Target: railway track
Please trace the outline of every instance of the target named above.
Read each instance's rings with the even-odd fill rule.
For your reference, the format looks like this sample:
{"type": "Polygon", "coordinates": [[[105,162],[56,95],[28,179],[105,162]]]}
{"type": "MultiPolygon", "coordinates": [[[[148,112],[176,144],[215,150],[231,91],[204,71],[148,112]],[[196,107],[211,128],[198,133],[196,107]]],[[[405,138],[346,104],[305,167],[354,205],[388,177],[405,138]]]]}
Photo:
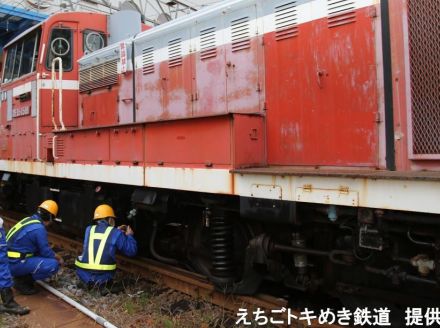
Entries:
{"type": "MultiPolygon", "coordinates": [[[[284,299],[265,294],[258,294],[254,296],[240,296],[221,293],[203,276],[183,269],[167,265],[150,259],[137,257],[136,259],[127,258],[122,256],[117,256],[117,260],[118,268],[125,272],[135,274],[153,282],[157,283],[191,296],[211,303],[237,314],[240,308],[245,309],[250,313],[254,310],[259,308],[268,311],[276,309],[288,308],[288,302],[284,299]]],[[[81,242],[56,234],[52,232],[48,232],[49,240],[54,247],[80,254],[83,246],[81,242]]],[[[24,216],[16,212],[0,211],[0,215],[5,220],[5,225],[8,229],[24,216]]],[[[294,327],[341,327],[337,325],[320,325],[316,322],[309,325],[305,322],[297,320],[294,327]]],[[[301,312],[292,310],[290,313],[295,316],[299,317],[301,312]]],[[[286,311],[278,319],[285,318],[286,311]]]]}

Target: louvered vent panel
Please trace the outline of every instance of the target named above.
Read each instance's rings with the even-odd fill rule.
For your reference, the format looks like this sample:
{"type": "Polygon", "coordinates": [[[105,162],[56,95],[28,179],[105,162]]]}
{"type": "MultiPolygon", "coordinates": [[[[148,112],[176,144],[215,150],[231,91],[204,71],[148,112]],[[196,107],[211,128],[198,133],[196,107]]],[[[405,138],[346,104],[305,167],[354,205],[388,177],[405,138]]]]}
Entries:
{"type": "Polygon", "coordinates": [[[355,5],[355,1],[351,0],[327,0],[328,18],[328,26],[330,28],[339,26],[355,22],[356,18],[355,5]]]}
{"type": "Polygon", "coordinates": [[[65,152],[65,143],[64,138],[58,136],[55,142],[56,146],[56,156],[59,157],[63,157],[65,152]]]}
{"type": "Polygon", "coordinates": [[[102,63],[92,67],[80,70],[79,75],[80,80],[79,85],[80,92],[83,92],[95,89],[112,85],[117,83],[118,81],[117,65],[118,59],[115,59],[110,61],[102,63]]]}
{"type": "Polygon", "coordinates": [[[143,49],[142,52],[142,71],[144,75],[154,73],[155,69],[154,60],[154,47],[148,47],[150,48],[143,49]]]}
{"type": "Polygon", "coordinates": [[[298,35],[298,17],[296,0],[288,3],[275,7],[275,36],[276,40],[281,40],[293,37],[298,35]]]}
{"type": "Polygon", "coordinates": [[[211,27],[200,31],[201,52],[200,57],[203,60],[211,58],[215,58],[217,54],[216,41],[216,29],[215,27],[211,27]]]}
{"type": "Polygon", "coordinates": [[[411,108],[412,120],[413,154],[428,158],[440,158],[440,1],[436,0],[408,0],[409,55],[410,63],[411,108]]]}
{"type": "Polygon", "coordinates": [[[250,48],[250,28],[249,17],[245,17],[231,21],[231,30],[232,50],[233,52],[243,50],[250,48]]]}
{"type": "Polygon", "coordinates": [[[182,38],[177,38],[179,39],[175,39],[168,42],[168,51],[169,63],[169,67],[174,67],[182,65],[182,38]]]}

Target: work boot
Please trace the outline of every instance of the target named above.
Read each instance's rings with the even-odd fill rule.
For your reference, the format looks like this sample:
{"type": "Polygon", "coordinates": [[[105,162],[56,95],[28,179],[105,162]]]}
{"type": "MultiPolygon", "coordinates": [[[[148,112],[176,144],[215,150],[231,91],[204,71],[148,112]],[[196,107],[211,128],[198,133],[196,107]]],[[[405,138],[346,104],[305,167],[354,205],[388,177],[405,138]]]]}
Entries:
{"type": "Polygon", "coordinates": [[[112,281],[108,281],[108,282],[103,284],[99,286],[100,295],[103,296],[105,296],[109,294],[109,293],[116,294],[121,293],[119,292],[123,291],[123,287],[120,283],[116,283],[112,281]]]}
{"type": "Polygon", "coordinates": [[[3,304],[0,307],[0,313],[7,313],[19,315],[24,315],[29,313],[30,312],[29,308],[20,306],[20,305],[16,303],[13,297],[13,292],[11,288],[4,288],[0,290],[0,293],[3,304]]]}
{"type": "Polygon", "coordinates": [[[34,286],[34,281],[31,275],[27,275],[23,276],[20,276],[14,277],[14,287],[20,294],[25,295],[32,295],[38,293],[38,291],[34,286]]]}

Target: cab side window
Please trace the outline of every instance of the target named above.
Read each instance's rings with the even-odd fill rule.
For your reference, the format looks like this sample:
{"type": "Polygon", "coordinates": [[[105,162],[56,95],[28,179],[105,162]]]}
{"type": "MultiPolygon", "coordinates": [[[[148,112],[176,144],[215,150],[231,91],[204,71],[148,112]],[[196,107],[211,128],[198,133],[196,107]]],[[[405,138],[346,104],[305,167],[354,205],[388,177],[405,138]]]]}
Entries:
{"type": "Polygon", "coordinates": [[[40,38],[39,30],[31,32],[31,33],[7,48],[7,54],[4,71],[3,83],[6,83],[30,73],[34,72],[36,68],[40,38]]]}
{"type": "MultiPolygon", "coordinates": [[[[51,35],[48,46],[48,54],[47,59],[46,66],[50,71],[52,67],[52,60],[58,57],[62,58],[62,63],[63,71],[68,71],[72,70],[73,47],[72,42],[72,30],[65,28],[54,28],[51,33],[51,35]]],[[[58,64],[56,64],[56,70],[58,70],[58,64]]]]}
{"type": "Polygon", "coordinates": [[[31,72],[35,70],[38,55],[39,39],[38,34],[35,35],[24,40],[23,43],[22,57],[20,69],[19,76],[22,76],[31,72]]]}
{"type": "Polygon", "coordinates": [[[13,75],[15,60],[15,56],[17,48],[17,44],[9,48],[7,52],[7,56],[4,71],[4,75],[3,82],[5,83],[9,82],[13,80],[13,75]]]}

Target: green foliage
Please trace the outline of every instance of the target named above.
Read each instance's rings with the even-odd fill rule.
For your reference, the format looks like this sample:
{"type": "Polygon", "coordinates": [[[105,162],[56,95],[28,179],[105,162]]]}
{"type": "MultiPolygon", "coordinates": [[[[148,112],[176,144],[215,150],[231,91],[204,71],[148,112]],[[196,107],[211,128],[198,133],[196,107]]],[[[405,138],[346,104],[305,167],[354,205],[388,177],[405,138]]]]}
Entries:
{"type": "Polygon", "coordinates": [[[172,320],[165,318],[162,321],[163,327],[166,328],[173,328],[174,326],[174,324],[172,320]]]}
{"type": "Polygon", "coordinates": [[[128,300],[124,302],[124,308],[127,314],[132,315],[135,311],[135,307],[136,307],[132,300],[130,299],[128,299],[128,300]]]}

